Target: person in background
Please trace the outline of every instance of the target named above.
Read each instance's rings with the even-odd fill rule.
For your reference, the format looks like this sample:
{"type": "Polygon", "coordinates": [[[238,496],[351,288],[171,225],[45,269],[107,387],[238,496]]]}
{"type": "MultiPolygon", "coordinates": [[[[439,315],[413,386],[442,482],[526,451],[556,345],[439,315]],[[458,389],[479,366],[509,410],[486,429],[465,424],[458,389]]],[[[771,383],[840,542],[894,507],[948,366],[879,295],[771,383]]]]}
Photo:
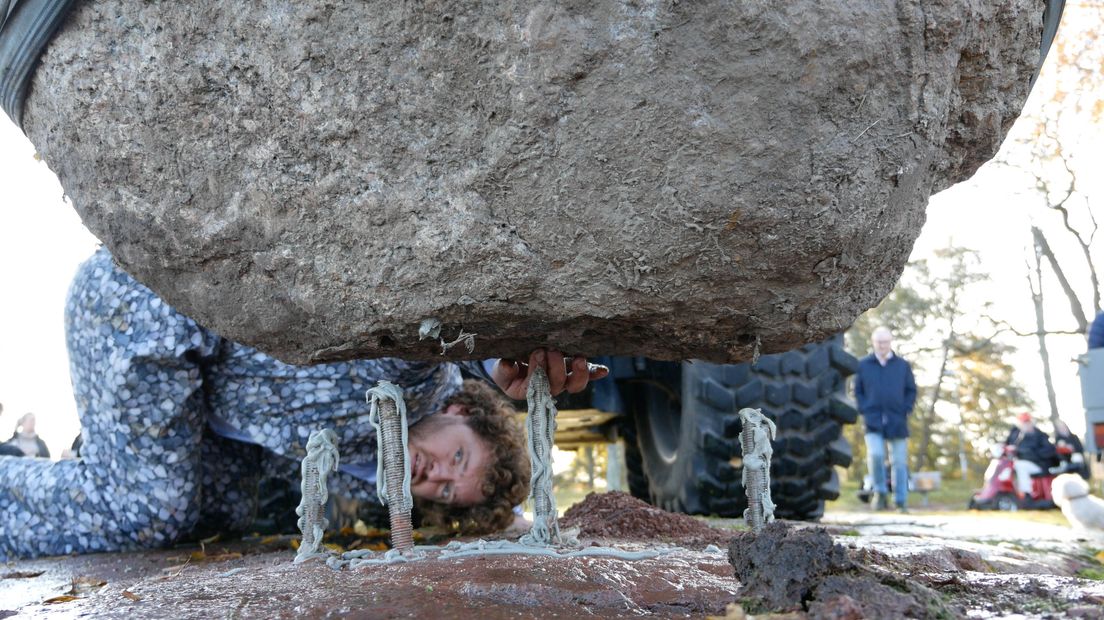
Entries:
{"type": "MultiPolygon", "coordinates": [[[[19,457],[23,456],[23,452],[14,446],[10,445],[6,443],[0,443],[0,456],[15,456],[19,457]]],[[[0,415],[2,415],[4,407],[2,403],[0,403],[0,415]]]]}
{"type": "Polygon", "coordinates": [[[1090,327],[1088,335],[1088,349],[1100,348],[1104,348],[1104,312],[1100,312],[1095,318],[1090,327]]]}
{"type": "Polygon", "coordinates": [[[1090,476],[1088,464],[1085,459],[1083,446],[1079,438],[1072,432],[1064,421],[1058,420],[1055,425],[1055,444],[1060,462],[1059,467],[1062,473],[1077,473],[1087,480],[1090,476]]]}
{"type": "Polygon", "coordinates": [[[907,462],[908,453],[907,440],[909,433],[907,419],[915,404],[917,391],[911,366],[892,351],[893,334],[887,327],[878,327],[872,335],[873,352],[860,361],[854,384],[857,403],[864,420],[868,471],[874,480],[874,492],[871,506],[876,510],[888,509],[888,490],[884,462],[888,451],[892,462],[892,482],[898,511],[907,512],[908,475],[907,462]]]}
{"type": "Polygon", "coordinates": [[[18,420],[14,434],[6,444],[19,450],[22,456],[33,457],[49,458],[50,454],[46,444],[35,432],[35,415],[31,413],[26,413],[18,420]]]}
{"type": "Polygon", "coordinates": [[[69,459],[75,459],[80,457],[80,451],[83,441],[82,436],[78,433],[70,447],[63,450],[60,458],[64,460],[69,459]]]}
{"type": "Polygon", "coordinates": [[[1031,414],[1026,411],[1017,416],[1017,422],[1008,435],[1005,444],[1016,448],[1014,467],[1017,480],[1017,490],[1022,494],[1028,496],[1032,495],[1032,476],[1047,470],[1058,463],[1057,453],[1047,434],[1037,427],[1031,414]]]}

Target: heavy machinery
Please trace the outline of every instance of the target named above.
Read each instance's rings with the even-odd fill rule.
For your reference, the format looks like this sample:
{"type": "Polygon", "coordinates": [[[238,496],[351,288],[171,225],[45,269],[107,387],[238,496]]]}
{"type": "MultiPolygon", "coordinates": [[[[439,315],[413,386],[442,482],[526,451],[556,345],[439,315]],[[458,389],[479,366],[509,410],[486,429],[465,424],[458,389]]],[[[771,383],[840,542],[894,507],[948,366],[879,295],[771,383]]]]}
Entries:
{"type": "Polygon", "coordinates": [[[747,505],[741,481],[740,421],[736,411],[745,407],[759,408],[778,425],[771,476],[776,515],[786,519],[815,519],[823,513],[825,502],[839,496],[839,479],[834,467],[851,464],[851,448],[842,433],[844,425],[855,422],[859,414],[846,391],[846,379],[857,369],[857,360],[843,348],[842,335],[786,353],[761,356],[755,363],[725,365],[696,361],[677,363],[625,357],[598,359],[612,368],[610,379],[594,383],[586,395],[566,400],[560,415],[556,446],[566,450],[592,442],[623,440],[629,492],[671,512],[739,517],[747,505]]]}
{"type": "Polygon", "coordinates": [[[1100,464],[1104,455],[1104,348],[1094,348],[1078,358],[1079,373],[1081,381],[1083,405],[1085,409],[1086,429],[1084,445],[1086,457],[1094,463],[1099,477],[1100,464]]]}

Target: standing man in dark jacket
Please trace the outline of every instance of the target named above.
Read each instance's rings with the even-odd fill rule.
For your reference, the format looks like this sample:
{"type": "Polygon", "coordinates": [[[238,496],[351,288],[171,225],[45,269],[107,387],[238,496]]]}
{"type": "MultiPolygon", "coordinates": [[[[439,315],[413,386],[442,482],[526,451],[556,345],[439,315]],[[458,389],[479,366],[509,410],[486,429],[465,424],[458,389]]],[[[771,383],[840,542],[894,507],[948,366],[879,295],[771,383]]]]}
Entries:
{"type": "Polygon", "coordinates": [[[914,406],[917,394],[914,378],[910,365],[892,352],[893,333],[886,327],[878,327],[872,335],[873,352],[861,360],[855,380],[855,390],[858,407],[864,418],[868,470],[874,481],[873,507],[878,510],[888,509],[888,493],[886,477],[885,460],[888,451],[892,462],[892,479],[897,510],[906,513],[908,487],[907,448],[908,429],[907,418],[914,406]]]}
{"type": "Polygon", "coordinates": [[[1100,312],[1092,323],[1088,335],[1088,349],[1100,348],[1104,348],[1104,312],[1100,312]]]}

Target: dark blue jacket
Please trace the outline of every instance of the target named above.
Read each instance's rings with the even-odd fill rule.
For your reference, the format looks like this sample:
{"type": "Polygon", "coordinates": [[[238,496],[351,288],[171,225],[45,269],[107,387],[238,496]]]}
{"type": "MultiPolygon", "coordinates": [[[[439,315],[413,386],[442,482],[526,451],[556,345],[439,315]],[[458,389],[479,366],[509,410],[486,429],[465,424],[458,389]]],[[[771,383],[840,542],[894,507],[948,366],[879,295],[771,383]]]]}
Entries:
{"type": "Polygon", "coordinates": [[[1016,446],[1016,458],[1033,462],[1045,469],[1058,464],[1059,460],[1055,446],[1051,443],[1047,434],[1037,428],[1026,434],[1022,434],[1018,427],[1013,427],[1004,444],[1016,446]]]}
{"type": "Polygon", "coordinates": [[[917,390],[910,365],[895,353],[883,368],[873,353],[860,360],[859,368],[854,381],[857,403],[868,433],[879,433],[889,440],[909,437],[907,417],[912,411],[917,395],[917,390]]]}
{"type": "Polygon", "coordinates": [[[1099,348],[1104,348],[1104,312],[1098,314],[1092,323],[1089,331],[1088,344],[1088,349],[1099,348]]]}

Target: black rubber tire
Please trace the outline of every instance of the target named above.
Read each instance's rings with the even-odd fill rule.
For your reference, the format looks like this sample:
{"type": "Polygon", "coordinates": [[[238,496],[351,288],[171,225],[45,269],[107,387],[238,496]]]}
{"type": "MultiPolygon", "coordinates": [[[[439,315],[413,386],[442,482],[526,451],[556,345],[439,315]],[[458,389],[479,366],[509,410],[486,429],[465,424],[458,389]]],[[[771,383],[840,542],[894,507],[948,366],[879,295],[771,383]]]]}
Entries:
{"type": "Polygon", "coordinates": [[[643,462],[637,438],[635,424],[631,416],[621,418],[618,428],[618,432],[623,444],[623,453],[625,461],[628,490],[632,496],[650,502],[650,496],[648,480],[643,472],[643,462]]]}
{"type": "Polygon", "coordinates": [[[1014,494],[1008,493],[999,493],[995,499],[994,504],[995,509],[1003,511],[1018,511],[1020,507],[1018,499],[1014,494]]]}
{"type": "Polygon", "coordinates": [[[746,407],[759,408],[779,426],[772,461],[772,493],[778,518],[809,520],[821,517],[825,501],[839,497],[839,479],[834,467],[851,464],[851,449],[842,433],[843,425],[855,422],[859,414],[846,393],[846,377],[857,371],[857,360],[843,349],[841,335],[827,341],[782,354],[763,356],[757,364],[721,365],[699,362],[688,363],[650,362],[628,401],[640,456],[638,464],[626,458],[631,478],[635,470],[648,481],[648,499],[654,504],[672,512],[740,517],[746,507],[738,439],[741,426],[737,411],[746,407]]]}

